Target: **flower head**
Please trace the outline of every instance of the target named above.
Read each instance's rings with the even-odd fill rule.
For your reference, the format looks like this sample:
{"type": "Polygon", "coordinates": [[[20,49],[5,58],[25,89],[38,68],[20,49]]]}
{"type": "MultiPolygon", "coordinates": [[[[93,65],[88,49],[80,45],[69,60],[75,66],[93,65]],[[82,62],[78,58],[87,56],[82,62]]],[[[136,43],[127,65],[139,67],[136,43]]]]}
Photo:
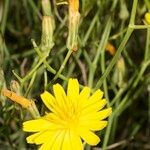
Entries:
{"type": "Polygon", "coordinates": [[[106,99],[102,99],[103,95],[102,91],[98,90],[92,95],[90,97],[90,88],[85,86],[81,92],[79,92],[79,84],[77,79],[69,79],[67,91],[67,96],[61,85],[57,84],[53,85],[54,97],[49,92],[45,91],[41,96],[44,103],[50,111],[44,116],[38,119],[24,122],[23,125],[23,130],[29,132],[36,132],[27,138],[28,143],[42,144],[39,150],[83,150],[83,141],[91,145],[95,145],[99,143],[100,139],[94,132],[101,130],[107,125],[107,121],[102,120],[106,118],[112,113],[111,108],[101,110],[106,104],[106,99]]]}

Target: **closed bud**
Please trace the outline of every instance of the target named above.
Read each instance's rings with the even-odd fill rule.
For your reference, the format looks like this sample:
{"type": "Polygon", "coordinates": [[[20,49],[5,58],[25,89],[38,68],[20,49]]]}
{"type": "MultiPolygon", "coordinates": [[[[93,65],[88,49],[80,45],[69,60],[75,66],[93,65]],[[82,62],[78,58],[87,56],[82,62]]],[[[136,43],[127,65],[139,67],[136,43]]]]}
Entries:
{"type": "Polygon", "coordinates": [[[44,16],[51,16],[51,5],[49,0],[42,0],[42,8],[44,16]]]}
{"type": "Polygon", "coordinates": [[[10,84],[10,87],[11,91],[16,92],[14,93],[20,94],[20,86],[18,82],[14,80],[12,80],[10,84]]]}
{"type": "Polygon", "coordinates": [[[123,57],[121,57],[118,61],[115,67],[113,75],[113,82],[119,86],[119,87],[123,87],[125,84],[124,80],[125,82],[125,74],[126,70],[125,63],[123,57]]]}
{"type": "Polygon", "coordinates": [[[120,19],[125,20],[129,17],[129,14],[125,1],[123,0],[121,1],[120,2],[120,11],[119,15],[120,19]]]}
{"type": "Polygon", "coordinates": [[[53,37],[54,25],[54,21],[52,16],[43,16],[42,25],[42,31],[41,46],[41,50],[45,52],[50,52],[50,51],[54,44],[53,41],[53,37]]]}
{"type": "Polygon", "coordinates": [[[79,0],[69,0],[69,33],[67,41],[67,48],[72,50],[75,51],[78,49],[78,35],[79,21],[80,17],[79,8],[79,0]]]}

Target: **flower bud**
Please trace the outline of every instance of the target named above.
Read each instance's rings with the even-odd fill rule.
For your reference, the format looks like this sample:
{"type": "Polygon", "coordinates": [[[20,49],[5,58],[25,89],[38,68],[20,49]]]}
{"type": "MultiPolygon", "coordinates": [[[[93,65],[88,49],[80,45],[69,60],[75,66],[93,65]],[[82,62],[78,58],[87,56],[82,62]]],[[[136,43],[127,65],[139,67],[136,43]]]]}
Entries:
{"type": "Polygon", "coordinates": [[[14,93],[20,94],[20,86],[18,82],[14,80],[12,80],[10,84],[10,87],[11,91],[16,92],[14,93]]]}
{"type": "Polygon", "coordinates": [[[72,50],[75,51],[78,49],[78,32],[79,24],[80,14],[78,10],[79,8],[79,1],[77,0],[69,0],[69,33],[67,41],[67,48],[72,50]]]}
{"type": "Polygon", "coordinates": [[[125,81],[125,74],[126,70],[125,63],[123,57],[121,57],[118,61],[115,67],[113,75],[113,82],[119,86],[120,87],[124,86],[125,84],[124,79],[125,81]]]}
{"type": "Polygon", "coordinates": [[[43,16],[42,25],[42,31],[41,46],[41,50],[45,52],[50,52],[50,51],[54,44],[53,41],[53,37],[54,25],[54,21],[52,16],[43,16]]]}
{"type": "Polygon", "coordinates": [[[41,1],[42,3],[42,8],[44,16],[51,16],[51,5],[49,0],[43,0],[41,1]]]}

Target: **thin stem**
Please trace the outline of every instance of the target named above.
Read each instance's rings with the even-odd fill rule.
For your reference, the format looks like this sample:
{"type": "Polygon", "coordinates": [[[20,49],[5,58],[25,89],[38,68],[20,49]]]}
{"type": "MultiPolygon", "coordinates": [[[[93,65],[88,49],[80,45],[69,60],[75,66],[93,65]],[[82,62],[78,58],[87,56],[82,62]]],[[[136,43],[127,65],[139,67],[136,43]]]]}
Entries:
{"type": "Polygon", "coordinates": [[[131,14],[130,20],[129,24],[132,25],[136,24],[134,23],[135,21],[136,10],[137,8],[138,0],[134,0],[133,2],[131,14]]]}
{"type": "MultiPolygon", "coordinates": [[[[108,90],[106,78],[105,78],[103,82],[103,85],[105,96],[107,100],[107,104],[109,107],[110,100],[109,99],[108,90]]],[[[105,50],[103,50],[101,56],[101,60],[100,61],[102,73],[104,73],[105,69],[105,63],[106,65],[105,58],[105,50]]],[[[106,46],[106,42],[105,45],[103,46],[106,46]]]]}
{"type": "MultiPolygon", "coordinates": [[[[148,122],[148,126],[150,126],[150,86],[149,84],[147,88],[148,90],[148,119],[149,117],[148,122]]],[[[148,136],[150,136],[150,128],[148,128],[148,136]]]]}
{"type": "Polygon", "coordinates": [[[150,37],[150,29],[147,29],[147,33],[146,44],[144,57],[144,61],[148,60],[150,57],[150,39],[149,41],[150,37]]]}
{"type": "Polygon", "coordinates": [[[150,25],[131,25],[128,27],[135,29],[145,29],[150,28],[150,25]]]}
{"type": "Polygon", "coordinates": [[[95,87],[95,89],[99,88],[102,84],[104,79],[105,79],[112,69],[120,56],[122,51],[123,51],[124,48],[131,35],[133,31],[133,29],[129,28],[128,29],[123,40],[122,41],[117,51],[116,52],[115,56],[113,58],[110,63],[101,77],[98,81],[95,87]]]}
{"type": "MultiPolygon", "coordinates": [[[[76,65],[76,62],[72,62],[69,67],[68,70],[66,77],[70,77],[76,65]]],[[[74,57],[75,57],[75,60],[78,60],[82,52],[82,50],[80,48],[77,53],[74,57]]],[[[67,83],[66,81],[63,85],[63,87],[65,87],[67,83]]]]}
{"type": "Polygon", "coordinates": [[[113,106],[116,101],[121,97],[125,90],[125,88],[120,88],[116,95],[112,100],[110,103],[110,106],[113,106]]]}
{"type": "Polygon", "coordinates": [[[92,30],[93,29],[98,18],[98,12],[94,17],[92,21],[91,22],[90,26],[87,31],[82,42],[83,44],[84,47],[89,37],[92,30]]]}
{"type": "Polygon", "coordinates": [[[44,88],[45,90],[48,83],[48,77],[47,72],[48,71],[44,70],[44,88]]]}
{"type": "Polygon", "coordinates": [[[26,91],[24,95],[26,97],[28,97],[28,95],[31,90],[31,89],[33,86],[36,76],[37,72],[34,72],[30,82],[26,91]]]}
{"type": "Polygon", "coordinates": [[[148,0],[144,0],[146,5],[149,10],[150,10],[150,1],[148,0]]]}
{"type": "MultiPolygon", "coordinates": [[[[41,58],[44,65],[45,65],[48,71],[54,74],[56,74],[56,70],[55,70],[49,65],[45,59],[42,59],[42,57],[43,57],[41,52],[39,48],[36,44],[34,40],[32,38],[32,43],[33,45],[35,50],[40,58],[40,60],[41,58]]],[[[67,81],[68,79],[64,76],[60,74],[59,73],[59,77],[64,80],[67,81]]]]}
{"type": "Polygon", "coordinates": [[[88,83],[88,84],[92,89],[94,78],[95,73],[97,66],[97,65],[100,55],[102,52],[103,51],[104,51],[108,40],[111,29],[111,27],[112,21],[110,17],[107,21],[106,26],[103,33],[100,43],[97,49],[97,52],[94,59],[92,63],[92,67],[91,65],[90,69],[88,83]]]}
{"type": "Polygon", "coordinates": [[[28,2],[31,7],[37,14],[42,21],[42,16],[40,12],[35,4],[33,0],[28,0],[28,2]]]}
{"type": "Polygon", "coordinates": [[[4,9],[3,14],[1,26],[0,28],[1,28],[2,35],[4,35],[6,26],[7,19],[9,7],[9,2],[11,1],[8,0],[3,1],[4,3],[4,7],[3,11],[4,9]]]}
{"type": "Polygon", "coordinates": [[[22,79],[22,83],[23,83],[31,77],[35,71],[36,71],[46,58],[48,56],[46,55],[41,58],[43,59],[40,59],[40,60],[36,66],[22,79]]]}
{"type": "Polygon", "coordinates": [[[104,150],[106,149],[109,139],[111,129],[113,122],[114,115],[113,114],[109,117],[108,121],[109,123],[106,130],[104,139],[102,147],[103,149],[104,150]]]}
{"type": "Polygon", "coordinates": [[[73,51],[70,49],[67,54],[62,64],[61,65],[60,69],[58,71],[54,77],[53,82],[59,77],[65,66],[71,55],[73,51]]]}
{"type": "Polygon", "coordinates": [[[150,60],[143,62],[142,65],[140,72],[138,74],[137,78],[134,83],[133,86],[134,87],[136,87],[139,81],[142,77],[142,76],[144,73],[146,69],[150,64],[150,60]]]}

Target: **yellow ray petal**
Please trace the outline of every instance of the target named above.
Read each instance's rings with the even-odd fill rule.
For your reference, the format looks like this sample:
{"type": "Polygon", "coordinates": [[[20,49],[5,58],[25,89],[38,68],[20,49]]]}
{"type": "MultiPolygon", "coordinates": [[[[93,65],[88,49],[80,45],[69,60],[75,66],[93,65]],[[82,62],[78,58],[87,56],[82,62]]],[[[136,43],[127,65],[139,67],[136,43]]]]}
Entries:
{"type": "Polygon", "coordinates": [[[69,79],[68,84],[67,93],[67,97],[68,97],[71,102],[72,100],[72,103],[76,105],[77,104],[77,100],[79,96],[79,84],[77,79],[69,79]]]}
{"type": "Polygon", "coordinates": [[[39,149],[40,150],[50,150],[51,144],[51,142],[47,142],[49,141],[45,142],[39,149]]]}
{"type": "MultiPolygon", "coordinates": [[[[39,133],[35,133],[31,135],[26,138],[27,142],[27,143],[31,143],[32,144],[36,142],[33,140],[35,139],[41,135],[41,132],[37,132],[39,133]]],[[[43,142],[44,141],[40,141],[40,143],[36,143],[37,144],[42,144],[43,142]]]]}
{"type": "Polygon", "coordinates": [[[54,111],[54,104],[56,100],[55,99],[49,92],[45,91],[45,92],[41,94],[41,98],[43,102],[49,110],[54,111]]]}
{"type": "Polygon", "coordinates": [[[75,135],[77,134],[72,131],[70,131],[70,139],[72,147],[72,150],[83,150],[83,145],[81,139],[78,135],[75,135]]]}
{"type": "Polygon", "coordinates": [[[66,131],[64,138],[64,140],[62,146],[62,150],[72,150],[72,148],[70,139],[70,135],[69,131],[70,130],[66,131]]]}
{"type": "Polygon", "coordinates": [[[61,131],[60,130],[56,130],[58,131],[51,133],[54,135],[50,135],[50,138],[48,133],[47,138],[48,138],[47,142],[44,143],[40,148],[40,150],[51,150],[53,146],[53,144],[54,144],[56,140],[59,136],[61,133],[61,131]]]}
{"type": "Polygon", "coordinates": [[[51,140],[52,136],[53,137],[55,133],[55,131],[50,131],[44,130],[46,131],[39,132],[27,137],[27,141],[28,143],[32,143],[41,144],[51,140]]]}
{"type": "Polygon", "coordinates": [[[96,145],[100,142],[100,138],[95,134],[89,130],[85,130],[85,128],[80,128],[79,134],[83,140],[87,143],[91,145],[96,145]]]}
{"type": "Polygon", "coordinates": [[[107,126],[107,121],[92,121],[87,120],[80,122],[79,126],[83,127],[81,128],[86,128],[90,130],[95,131],[101,130],[107,126]]]}
{"type": "Polygon", "coordinates": [[[80,116],[79,120],[82,122],[82,121],[89,120],[89,121],[96,120],[102,120],[108,117],[112,112],[112,108],[109,108],[105,109],[101,111],[88,114],[87,114],[80,116]]]}
{"type": "MultiPolygon", "coordinates": [[[[62,126],[64,122],[63,120],[65,116],[64,115],[60,113],[59,117],[57,114],[53,113],[49,113],[43,117],[44,119],[49,121],[50,123],[56,127],[62,127],[62,126]]],[[[51,126],[51,128],[52,128],[52,127],[51,126]]]]}
{"type": "Polygon", "coordinates": [[[90,88],[88,87],[84,87],[82,91],[81,91],[79,95],[78,102],[79,103],[78,106],[82,109],[83,106],[84,108],[84,104],[87,102],[90,95],[90,88]]]}
{"type": "Polygon", "coordinates": [[[93,93],[93,94],[89,99],[89,101],[91,101],[95,102],[101,99],[102,99],[103,95],[103,93],[99,88],[98,90],[93,93]]]}
{"type": "Polygon", "coordinates": [[[82,91],[80,92],[80,96],[81,100],[84,99],[88,99],[90,95],[90,88],[88,87],[84,87],[82,91]]]}
{"type": "Polygon", "coordinates": [[[42,119],[35,119],[37,120],[32,120],[24,122],[23,125],[23,130],[29,132],[36,132],[47,129],[51,127],[51,123],[49,121],[42,119]]]}
{"type": "Polygon", "coordinates": [[[112,108],[108,108],[106,109],[105,109],[101,111],[98,112],[98,117],[99,115],[98,119],[101,120],[102,120],[108,117],[108,115],[109,117],[112,112],[112,108]]]}
{"type": "Polygon", "coordinates": [[[98,100],[97,102],[93,103],[93,101],[88,101],[87,104],[86,103],[82,111],[82,114],[85,114],[99,111],[100,110],[106,105],[106,99],[102,99],[104,100],[98,100]]]}
{"type": "Polygon", "coordinates": [[[62,130],[61,132],[55,140],[51,149],[52,150],[61,150],[62,145],[64,138],[65,134],[65,130],[62,130]]]}
{"type": "Polygon", "coordinates": [[[60,109],[64,109],[62,110],[66,109],[66,104],[67,100],[66,95],[64,90],[60,84],[55,84],[53,87],[54,94],[58,105],[60,108],[60,109]]]}

